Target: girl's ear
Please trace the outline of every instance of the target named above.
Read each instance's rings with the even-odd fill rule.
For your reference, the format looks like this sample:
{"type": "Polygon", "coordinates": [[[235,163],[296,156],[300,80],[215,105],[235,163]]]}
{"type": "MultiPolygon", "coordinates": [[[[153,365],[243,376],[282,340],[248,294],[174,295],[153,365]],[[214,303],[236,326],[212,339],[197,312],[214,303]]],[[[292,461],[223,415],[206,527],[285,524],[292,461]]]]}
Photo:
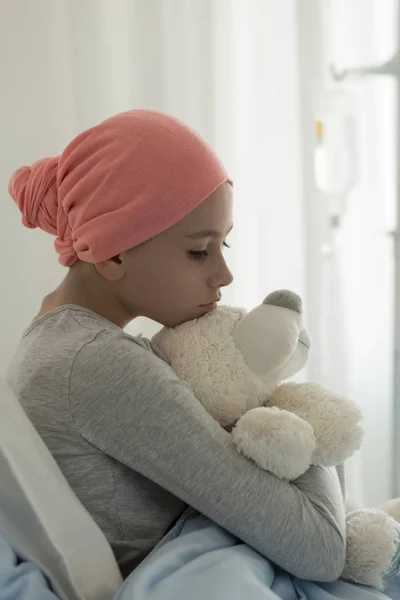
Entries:
{"type": "Polygon", "coordinates": [[[109,281],[114,282],[121,280],[125,276],[126,272],[126,267],[125,262],[122,255],[118,255],[105,261],[95,264],[95,267],[99,274],[109,281]]]}

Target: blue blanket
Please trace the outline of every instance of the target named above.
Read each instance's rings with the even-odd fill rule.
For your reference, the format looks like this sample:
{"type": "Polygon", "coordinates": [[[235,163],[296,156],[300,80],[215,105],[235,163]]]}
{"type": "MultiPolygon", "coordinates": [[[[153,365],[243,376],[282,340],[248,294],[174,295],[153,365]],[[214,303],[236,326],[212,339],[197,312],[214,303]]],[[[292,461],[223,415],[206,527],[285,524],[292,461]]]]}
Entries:
{"type": "MultiPolygon", "coordinates": [[[[393,580],[391,586],[383,593],[361,586],[339,581],[325,584],[306,581],[292,577],[207,518],[189,509],[146,559],[125,581],[115,600],[315,600],[400,600],[400,577],[393,580]]],[[[49,590],[46,580],[36,566],[28,562],[20,561],[4,538],[0,535],[0,600],[57,600],[55,595],[49,590]]]]}
{"type": "Polygon", "coordinates": [[[207,518],[190,509],[182,517],[161,542],[125,582],[116,600],[217,600],[388,600],[400,600],[400,577],[395,578],[390,587],[384,593],[365,587],[341,581],[330,583],[316,583],[292,577],[207,518]]]}
{"type": "Polygon", "coordinates": [[[57,600],[56,596],[50,591],[45,578],[38,567],[29,562],[19,560],[6,540],[0,535],[0,600],[57,600]]]}

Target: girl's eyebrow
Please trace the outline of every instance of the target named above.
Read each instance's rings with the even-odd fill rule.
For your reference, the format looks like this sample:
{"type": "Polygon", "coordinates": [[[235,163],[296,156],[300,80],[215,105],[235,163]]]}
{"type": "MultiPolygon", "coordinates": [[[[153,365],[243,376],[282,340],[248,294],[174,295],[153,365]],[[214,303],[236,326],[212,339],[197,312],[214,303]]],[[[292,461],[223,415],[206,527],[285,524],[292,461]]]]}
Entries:
{"type": "MultiPolygon", "coordinates": [[[[204,238],[209,237],[213,238],[220,237],[224,237],[224,235],[222,232],[215,230],[205,230],[197,232],[196,232],[189,234],[186,235],[186,237],[194,239],[204,238]]],[[[226,234],[227,236],[232,229],[233,227],[233,223],[226,234]]]]}

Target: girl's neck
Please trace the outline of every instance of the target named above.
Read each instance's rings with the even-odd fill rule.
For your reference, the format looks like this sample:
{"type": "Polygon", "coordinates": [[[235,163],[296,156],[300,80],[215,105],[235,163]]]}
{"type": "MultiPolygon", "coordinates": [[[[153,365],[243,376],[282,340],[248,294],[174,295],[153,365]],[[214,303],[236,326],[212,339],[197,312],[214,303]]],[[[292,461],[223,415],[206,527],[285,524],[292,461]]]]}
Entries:
{"type": "Polygon", "coordinates": [[[88,309],[96,313],[119,326],[123,329],[132,319],[124,309],[123,305],[114,295],[107,284],[94,269],[87,268],[89,265],[78,266],[73,266],[59,286],[45,297],[43,301],[39,312],[35,318],[65,305],[73,305],[88,309]]]}

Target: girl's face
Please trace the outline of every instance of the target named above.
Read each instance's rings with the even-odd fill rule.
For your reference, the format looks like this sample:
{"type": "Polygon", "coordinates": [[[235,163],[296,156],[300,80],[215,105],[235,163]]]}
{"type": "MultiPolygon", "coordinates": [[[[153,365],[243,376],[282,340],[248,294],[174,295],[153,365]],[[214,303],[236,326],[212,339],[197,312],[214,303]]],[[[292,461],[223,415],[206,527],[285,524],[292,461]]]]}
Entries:
{"type": "Polygon", "coordinates": [[[227,266],[224,255],[225,240],[232,227],[232,189],[230,184],[224,183],[184,219],[163,233],[143,244],[124,253],[120,257],[125,274],[119,283],[119,300],[130,317],[144,316],[170,327],[198,317],[215,307],[215,303],[221,298],[221,289],[231,283],[233,278],[227,266]]]}

